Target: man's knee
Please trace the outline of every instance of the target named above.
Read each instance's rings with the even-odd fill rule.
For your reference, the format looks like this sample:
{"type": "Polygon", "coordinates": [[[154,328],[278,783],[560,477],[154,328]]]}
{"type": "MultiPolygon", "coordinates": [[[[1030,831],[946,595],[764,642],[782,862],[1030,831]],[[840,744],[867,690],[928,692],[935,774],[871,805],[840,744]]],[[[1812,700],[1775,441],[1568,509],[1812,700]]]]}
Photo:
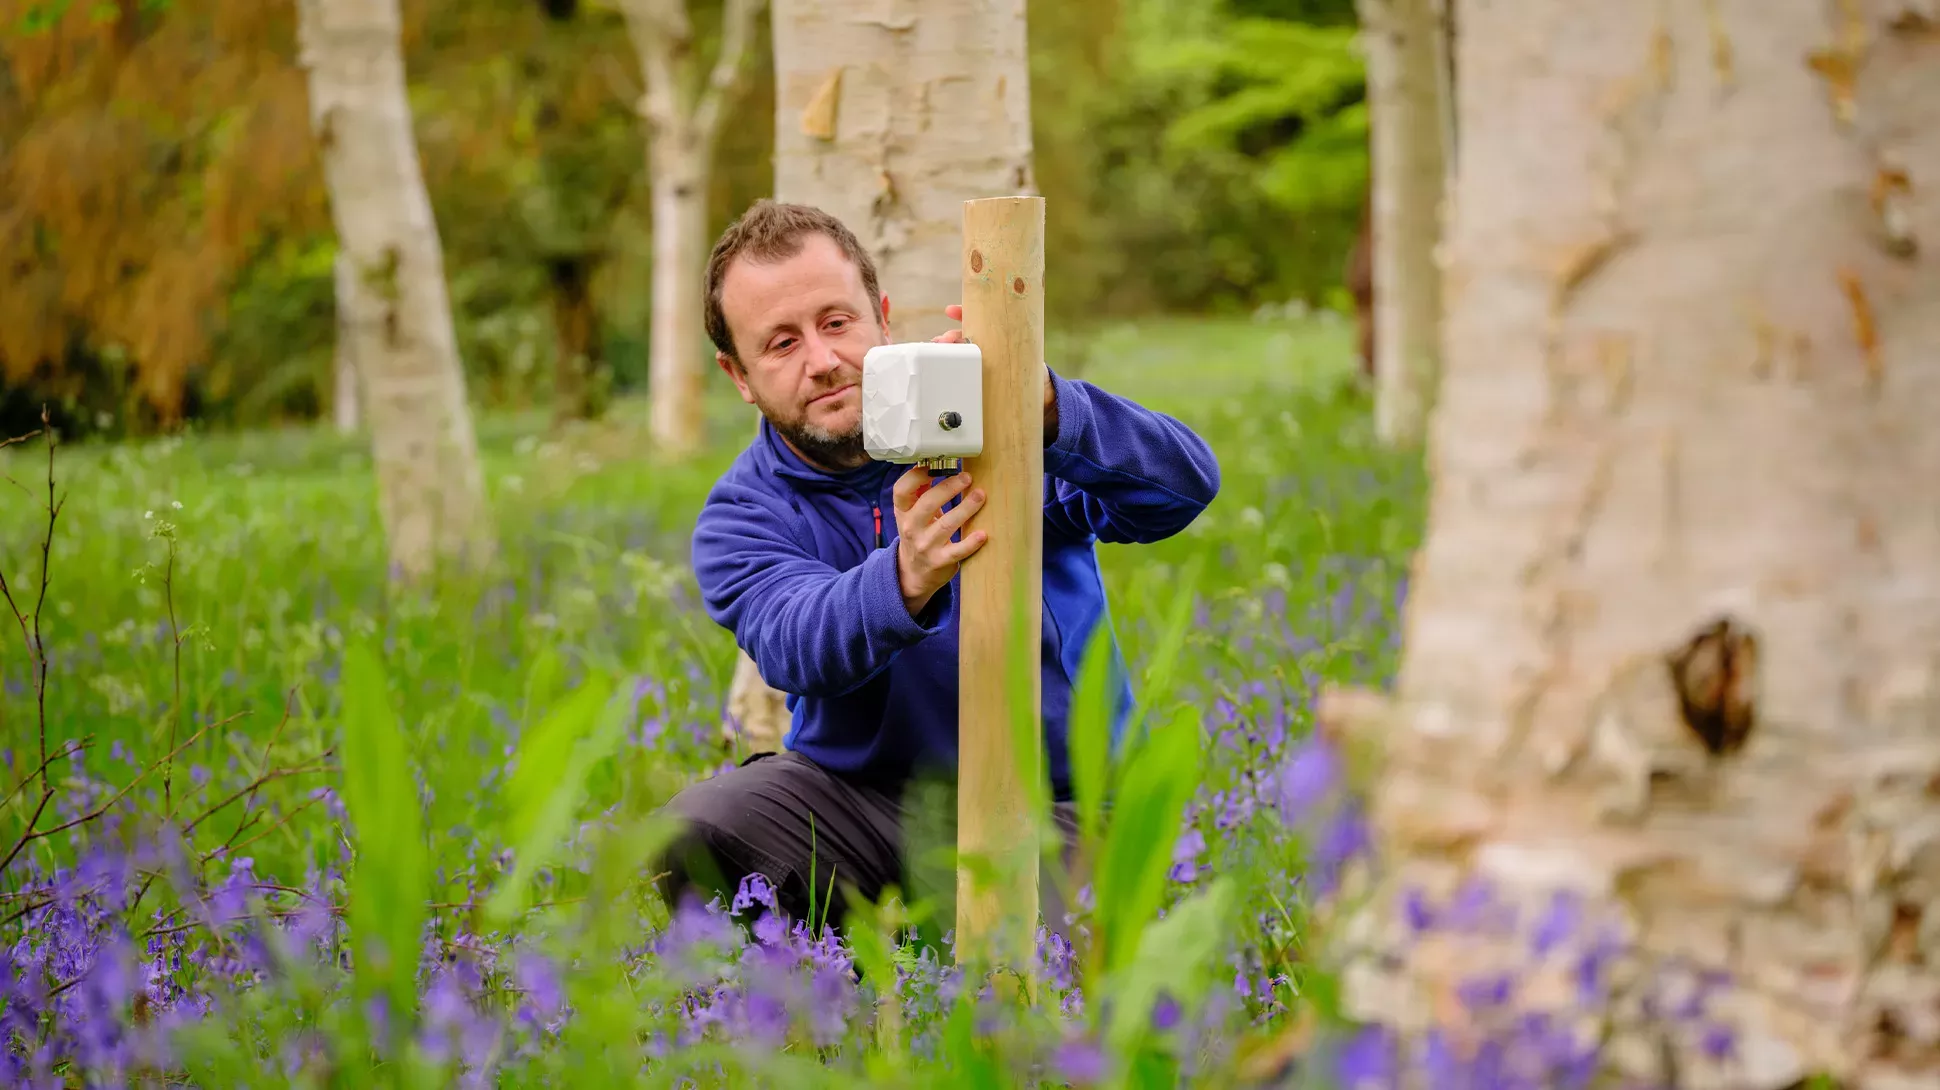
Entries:
{"type": "Polygon", "coordinates": [[[719,783],[709,780],[689,785],[666,803],[660,811],[675,823],[669,839],[652,860],[654,881],[670,909],[677,907],[683,895],[692,893],[704,904],[715,896],[731,897],[751,865],[739,847],[741,839],[736,830],[732,800],[719,783]]]}

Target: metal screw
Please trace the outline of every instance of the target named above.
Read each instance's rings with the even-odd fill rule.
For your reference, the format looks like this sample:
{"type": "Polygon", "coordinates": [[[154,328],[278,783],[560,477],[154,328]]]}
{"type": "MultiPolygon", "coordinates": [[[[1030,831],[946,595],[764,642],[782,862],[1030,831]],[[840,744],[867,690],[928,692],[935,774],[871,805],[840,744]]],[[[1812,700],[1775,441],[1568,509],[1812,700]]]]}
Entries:
{"type": "Polygon", "coordinates": [[[944,411],[939,418],[939,424],[945,430],[952,430],[962,425],[961,415],[955,411],[944,411]]]}

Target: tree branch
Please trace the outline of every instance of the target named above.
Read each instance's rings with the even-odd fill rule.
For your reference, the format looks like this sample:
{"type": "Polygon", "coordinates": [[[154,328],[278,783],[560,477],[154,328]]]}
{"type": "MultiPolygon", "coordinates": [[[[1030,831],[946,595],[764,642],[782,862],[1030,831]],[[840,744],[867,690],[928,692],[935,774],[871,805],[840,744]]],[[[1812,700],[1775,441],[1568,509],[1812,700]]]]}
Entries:
{"type": "MultiPolygon", "coordinates": [[[[246,794],[252,793],[268,782],[290,776],[330,770],[328,766],[319,763],[285,769],[274,769],[260,774],[249,783],[210,807],[183,828],[184,838],[204,821],[246,794]]],[[[333,747],[318,755],[319,761],[334,755],[333,747]]]]}
{"type": "Polygon", "coordinates": [[[219,728],[237,720],[247,713],[239,712],[219,722],[210,724],[197,730],[191,737],[173,750],[161,761],[147,766],[111,797],[91,811],[58,826],[36,831],[34,827],[53,794],[52,789],[43,789],[43,798],[28,826],[0,866],[0,873],[4,873],[6,867],[29,842],[62,832],[98,818],[150,774],[158,765],[172,760],[174,756],[201,738],[207,731],[219,728]]]}
{"type": "Polygon", "coordinates": [[[4,809],[34,779],[38,776],[47,765],[78,753],[92,745],[92,735],[63,748],[52,755],[13,788],[4,799],[0,799],[0,809],[4,809]]]}
{"type": "Polygon", "coordinates": [[[701,154],[711,159],[726,101],[737,89],[745,72],[744,65],[756,19],[767,0],[727,0],[719,49],[707,83],[694,110],[694,127],[701,154]]]}
{"type": "Polygon", "coordinates": [[[684,0],[623,0],[621,5],[631,38],[639,55],[647,88],[639,103],[639,112],[656,133],[672,133],[687,118],[682,102],[682,74],[693,47],[691,22],[688,18],[684,0]]]}
{"type": "Polygon", "coordinates": [[[41,416],[43,427],[25,435],[0,441],[0,448],[24,442],[37,436],[44,436],[48,459],[46,478],[48,497],[45,510],[48,514],[47,528],[41,540],[41,568],[38,595],[31,615],[21,608],[5,579],[4,571],[0,571],[0,594],[17,621],[29,656],[36,697],[40,764],[39,770],[43,792],[51,791],[47,745],[45,695],[48,663],[39,628],[49,581],[49,557],[57,518],[64,501],[57,502],[55,497],[54,450],[56,446],[49,410],[43,405],[41,416]]]}

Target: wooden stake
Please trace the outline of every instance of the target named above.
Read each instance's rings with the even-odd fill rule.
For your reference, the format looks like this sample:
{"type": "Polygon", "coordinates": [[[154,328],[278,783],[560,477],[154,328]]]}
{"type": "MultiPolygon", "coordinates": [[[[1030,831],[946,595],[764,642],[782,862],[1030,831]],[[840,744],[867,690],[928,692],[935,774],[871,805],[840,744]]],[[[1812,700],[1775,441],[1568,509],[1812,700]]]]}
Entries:
{"type": "Polygon", "coordinates": [[[1036,797],[1042,788],[1041,691],[1038,661],[1041,635],[1043,507],[1043,283],[1044,198],[1019,196],[964,202],[962,287],[963,329],[983,355],[984,452],[963,465],[988,498],[961,532],[988,531],[988,541],[962,566],[960,578],[958,872],[956,947],[959,960],[988,963],[1028,975],[1039,905],[1036,797]],[[1029,669],[1011,670],[1012,648],[1028,656],[1029,669]]]}

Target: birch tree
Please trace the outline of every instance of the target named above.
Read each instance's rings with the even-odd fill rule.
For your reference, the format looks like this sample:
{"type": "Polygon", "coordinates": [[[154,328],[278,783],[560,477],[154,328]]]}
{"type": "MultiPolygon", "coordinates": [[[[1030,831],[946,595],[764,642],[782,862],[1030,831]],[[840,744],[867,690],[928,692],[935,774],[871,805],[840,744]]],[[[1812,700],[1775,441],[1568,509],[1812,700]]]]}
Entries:
{"type": "Polygon", "coordinates": [[[1376,430],[1383,441],[1411,446],[1422,439],[1438,366],[1441,304],[1436,251],[1440,236],[1441,205],[1449,147],[1445,146],[1441,0],[1358,0],[1366,65],[1371,138],[1370,218],[1372,289],[1372,328],[1361,331],[1362,344],[1372,343],[1376,389],[1376,430]]]}
{"type": "Polygon", "coordinates": [[[639,106],[648,126],[652,222],[652,315],[649,341],[650,431],[657,445],[676,456],[692,453],[702,441],[701,381],[707,364],[703,320],[707,193],[713,152],[726,106],[740,83],[749,42],[764,0],[726,0],[719,46],[711,68],[704,70],[686,0],[619,0],[641,62],[646,90],[639,106]]]}
{"type": "Polygon", "coordinates": [[[297,0],[300,65],[307,74],[310,110],[342,261],[336,282],[342,334],[361,381],[361,408],[372,437],[381,513],[394,572],[408,579],[424,575],[443,557],[473,564],[489,559],[493,543],[483,481],[449,303],[439,232],[422,177],[406,91],[398,0],[297,0]]]}
{"type": "Polygon", "coordinates": [[[870,252],[891,305],[898,340],[927,340],[955,326],[942,309],[959,301],[962,202],[973,199],[1034,192],[1025,5],[1005,0],[778,0],[772,20],[777,91],[776,198],[816,206],[840,218],[870,252]]]}
{"type": "MultiPolygon", "coordinates": [[[[1034,192],[1026,21],[1023,3],[972,0],[777,0],[772,17],[776,85],[776,200],[816,206],[843,220],[871,255],[890,306],[894,340],[928,340],[955,326],[943,308],[960,302],[962,202],[973,199],[1034,192]]],[[[752,659],[742,652],[730,691],[729,709],[752,745],[777,749],[788,719],[782,694],[766,687],[752,659]]]]}
{"type": "Polygon", "coordinates": [[[1714,976],[1710,1008],[1726,1032],[1704,1039],[1689,1022],[1645,1029],[1640,1007],[1621,1002],[1610,1057],[1631,1075],[1686,1087],[1780,1087],[1820,1070],[1857,1089],[1940,1083],[1940,428],[1940,26],[1933,4],[1753,0],[1601,5],[1518,0],[1464,6],[1458,56],[1460,156],[1447,243],[1447,363],[1429,439],[1432,513],[1407,604],[1403,664],[1392,694],[1334,694],[1321,719],[1350,748],[1366,747],[1374,857],[1348,946],[1397,959],[1356,958],[1345,989],[1354,1010],[1413,1028],[1438,1023],[1469,1048],[1487,1016],[1456,998],[1458,985],[1509,968],[1529,1006],[1580,1018],[1566,957],[1537,965],[1528,950],[1537,926],[1559,945],[1615,940],[1605,977],[1662,981],[1675,964],[1714,976]],[[1464,882],[1518,909],[1521,930],[1418,937],[1395,916],[1405,889],[1439,901],[1464,882]]]}

